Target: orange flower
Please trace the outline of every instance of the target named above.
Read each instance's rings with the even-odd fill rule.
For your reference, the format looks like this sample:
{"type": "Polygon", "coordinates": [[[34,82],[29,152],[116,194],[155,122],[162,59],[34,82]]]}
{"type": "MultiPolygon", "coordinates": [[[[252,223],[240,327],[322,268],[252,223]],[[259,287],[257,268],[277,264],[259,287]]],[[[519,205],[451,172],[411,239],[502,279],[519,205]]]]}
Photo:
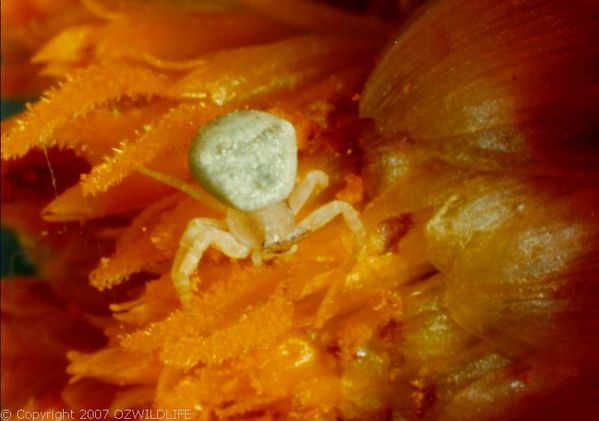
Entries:
{"type": "MultiPolygon", "coordinates": [[[[351,152],[359,125],[355,100],[387,28],[373,19],[358,17],[321,6],[294,5],[306,16],[248,1],[248,7],[211,11],[134,3],[117,6],[85,1],[90,20],[82,25],[67,24],[35,52],[34,62],[44,64],[43,73],[62,80],[23,115],[5,125],[1,154],[7,162],[4,181],[13,192],[4,202],[5,220],[20,226],[22,238],[28,233],[39,271],[71,306],[75,306],[85,319],[102,329],[108,342],[92,353],[62,349],[68,360],[69,385],[59,382],[37,394],[15,389],[11,404],[44,408],[46,393],[61,393],[52,406],[86,407],[99,400],[114,409],[134,407],[189,408],[198,419],[239,417],[251,413],[323,416],[333,416],[343,403],[354,400],[347,386],[365,375],[377,388],[363,392],[374,396],[393,384],[384,371],[354,373],[354,379],[342,376],[344,361],[352,361],[358,348],[389,348],[377,332],[401,313],[400,299],[388,289],[406,280],[401,277],[375,289],[353,266],[351,232],[338,222],[303,239],[295,255],[259,268],[246,261],[234,262],[212,250],[198,269],[202,282],[193,313],[183,312],[168,273],[179,239],[188,220],[200,216],[219,217],[219,213],[135,171],[141,166],[187,180],[186,155],[192,136],[209,118],[240,108],[264,109],[286,117],[297,127],[301,173],[318,167],[332,176],[331,186],[311,208],[340,193],[359,207],[363,199],[355,152],[351,152]],[[22,182],[20,161],[33,159],[36,149],[43,152],[36,164],[51,168],[51,189],[38,179],[31,187],[22,182]],[[86,300],[97,295],[83,286],[88,279],[111,302],[109,315],[98,301],[95,309],[87,307],[86,300]],[[92,168],[78,180],[62,175],[77,162],[92,168]],[[44,200],[25,202],[18,196],[34,188],[46,189],[44,200]],[[44,256],[44,250],[64,250],[60,255],[44,256]],[[97,397],[89,398],[89,387],[98,387],[97,397]],[[56,154],[56,148],[74,152],[63,157],[56,154]],[[18,208],[32,209],[28,221],[18,208]],[[53,223],[36,221],[37,212],[53,223]],[[325,21],[329,25],[324,34],[319,29],[325,21]],[[349,281],[353,291],[344,292],[349,281]]],[[[372,257],[368,263],[368,273],[385,274],[404,268],[397,260],[372,257]]],[[[377,364],[382,350],[373,350],[362,364],[377,364]]],[[[385,400],[377,407],[350,410],[381,411],[389,404],[385,400]]]]}
{"type": "MultiPolygon", "coordinates": [[[[505,283],[493,293],[527,294],[527,299],[546,299],[544,284],[559,292],[567,280],[587,276],[599,233],[596,213],[579,213],[597,204],[593,187],[501,174],[487,175],[441,162],[434,153],[393,132],[393,144],[381,138],[373,124],[359,118],[360,95],[390,33],[388,24],[365,13],[355,14],[308,1],[216,1],[25,0],[9,2],[3,11],[3,96],[42,96],[2,127],[2,222],[14,228],[34,260],[40,280],[13,278],[2,283],[2,401],[8,410],[105,409],[114,418],[124,410],[144,408],[185,410],[196,420],[231,419],[366,420],[395,419],[477,419],[542,413],[540,404],[562,395],[577,402],[580,415],[592,413],[594,391],[560,360],[540,360],[477,326],[477,320],[494,321],[482,308],[468,305],[469,293],[480,293],[482,276],[505,283]],[[197,268],[192,306],[183,309],[169,273],[183,233],[191,218],[224,218],[224,213],[140,172],[149,169],[193,184],[186,157],[193,137],[207,121],[232,110],[261,109],[291,121],[297,132],[300,176],[317,168],[329,174],[331,183],[300,215],[336,198],[351,203],[359,212],[369,234],[364,249],[356,255],[351,230],[339,220],[298,240],[298,251],[257,267],[248,259],[234,260],[210,248],[197,268]],[[517,273],[541,280],[528,290],[515,281],[517,273]],[[549,363],[560,369],[558,376],[546,370],[549,363]],[[532,211],[521,218],[521,205],[532,211]]],[[[538,314],[561,315],[552,301],[543,309],[539,300],[538,314]]],[[[411,10],[412,2],[400,1],[401,11],[411,10]]],[[[371,88],[368,101],[376,106],[376,93],[371,88]]]]}

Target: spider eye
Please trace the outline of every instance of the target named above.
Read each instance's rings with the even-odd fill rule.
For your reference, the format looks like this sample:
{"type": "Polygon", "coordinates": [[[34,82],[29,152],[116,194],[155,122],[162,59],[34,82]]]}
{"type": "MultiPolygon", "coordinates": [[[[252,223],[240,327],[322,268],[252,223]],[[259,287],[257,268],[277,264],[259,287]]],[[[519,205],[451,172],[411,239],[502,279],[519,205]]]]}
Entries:
{"type": "Polygon", "coordinates": [[[288,197],[294,185],[297,167],[297,149],[295,129],[290,122],[269,113],[258,111],[242,111],[224,115],[212,120],[201,129],[193,140],[188,157],[189,167],[196,180],[208,191],[225,204],[240,210],[249,211],[259,209],[283,200],[288,197]]]}

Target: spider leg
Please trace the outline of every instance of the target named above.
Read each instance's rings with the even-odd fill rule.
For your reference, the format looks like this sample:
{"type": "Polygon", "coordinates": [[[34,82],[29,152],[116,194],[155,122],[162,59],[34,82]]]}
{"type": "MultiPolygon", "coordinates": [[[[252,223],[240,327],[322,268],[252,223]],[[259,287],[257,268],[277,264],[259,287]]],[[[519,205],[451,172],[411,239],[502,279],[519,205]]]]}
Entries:
{"type": "Polygon", "coordinates": [[[190,278],[200,261],[204,252],[210,245],[222,251],[226,255],[233,258],[244,258],[248,256],[251,250],[248,246],[240,242],[231,234],[223,229],[223,224],[219,221],[211,219],[201,218],[197,218],[190,221],[180,241],[179,248],[175,257],[171,272],[171,276],[176,290],[184,306],[188,307],[190,303],[192,295],[192,287],[190,278]]]}
{"type": "Polygon", "coordinates": [[[259,250],[254,250],[251,254],[251,259],[254,266],[261,266],[263,263],[263,259],[261,254],[259,250]]]}
{"type": "Polygon", "coordinates": [[[315,189],[322,189],[328,186],[329,178],[325,172],[318,170],[311,170],[307,174],[289,196],[288,203],[293,215],[296,215],[303,207],[311,196],[315,189]]]}
{"type": "Polygon", "coordinates": [[[173,176],[153,170],[142,167],[138,167],[136,171],[148,177],[172,187],[185,193],[214,210],[224,212],[226,211],[226,207],[220,203],[206,192],[173,176]]]}
{"type": "Polygon", "coordinates": [[[347,225],[353,233],[358,247],[360,247],[364,244],[366,236],[366,232],[357,212],[351,205],[343,201],[336,200],[328,203],[315,210],[299,223],[294,234],[299,238],[309,232],[315,231],[327,224],[337,216],[341,215],[344,219],[347,225]]]}

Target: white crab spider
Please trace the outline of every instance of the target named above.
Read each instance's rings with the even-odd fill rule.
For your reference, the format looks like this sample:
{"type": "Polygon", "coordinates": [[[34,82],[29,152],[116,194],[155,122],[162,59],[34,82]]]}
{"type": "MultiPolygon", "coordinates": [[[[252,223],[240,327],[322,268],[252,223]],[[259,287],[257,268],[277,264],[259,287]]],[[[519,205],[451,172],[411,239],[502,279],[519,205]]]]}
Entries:
{"type": "MultiPolygon", "coordinates": [[[[250,256],[254,264],[258,265],[281,254],[295,252],[296,242],[303,236],[324,226],[340,214],[353,232],[358,246],[364,242],[365,232],[357,211],[347,202],[334,200],[320,207],[296,224],[294,219],[316,189],[322,189],[328,185],[328,177],[323,171],[311,170],[294,189],[297,166],[297,149],[295,129],[290,122],[269,113],[258,111],[238,111],[216,118],[205,125],[194,138],[188,155],[189,167],[194,177],[206,190],[227,207],[225,220],[197,218],[191,220],[182,236],[171,272],[171,276],[178,294],[184,306],[188,306],[193,295],[192,275],[199,263],[205,250],[211,245],[231,258],[240,259],[250,256]]],[[[192,188],[149,170],[143,170],[145,174],[177,187],[189,193],[192,188]]]]}

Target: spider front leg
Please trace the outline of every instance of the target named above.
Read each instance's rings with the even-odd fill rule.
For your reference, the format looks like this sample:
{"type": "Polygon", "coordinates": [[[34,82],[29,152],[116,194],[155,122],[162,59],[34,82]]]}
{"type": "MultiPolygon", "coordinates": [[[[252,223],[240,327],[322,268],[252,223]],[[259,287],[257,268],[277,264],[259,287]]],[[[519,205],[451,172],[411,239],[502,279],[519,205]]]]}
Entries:
{"type": "Polygon", "coordinates": [[[366,237],[366,232],[357,211],[349,204],[343,201],[336,200],[328,203],[315,210],[298,224],[296,232],[298,238],[309,232],[315,231],[327,224],[337,216],[341,215],[344,219],[347,225],[353,233],[358,247],[361,248],[365,241],[366,237]]]}
{"type": "Polygon", "coordinates": [[[305,205],[315,189],[325,189],[328,185],[329,179],[327,174],[319,170],[313,170],[308,172],[303,179],[293,191],[288,199],[289,208],[295,216],[305,205]]]}
{"type": "Polygon", "coordinates": [[[171,277],[179,297],[184,307],[189,307],[191,302],[192,294],[191,275],[197,267],[205,250],[211,245],[223,252],[226,255],[232,258],[240,259],[248,256],[251,250],[248,246],[242,243],[235,237],[223,229],[223,224],[216,220],[202,218],[198,218],[190,221],[180,241],[179,248],[175,257],[171,272],[171,277]]]}

